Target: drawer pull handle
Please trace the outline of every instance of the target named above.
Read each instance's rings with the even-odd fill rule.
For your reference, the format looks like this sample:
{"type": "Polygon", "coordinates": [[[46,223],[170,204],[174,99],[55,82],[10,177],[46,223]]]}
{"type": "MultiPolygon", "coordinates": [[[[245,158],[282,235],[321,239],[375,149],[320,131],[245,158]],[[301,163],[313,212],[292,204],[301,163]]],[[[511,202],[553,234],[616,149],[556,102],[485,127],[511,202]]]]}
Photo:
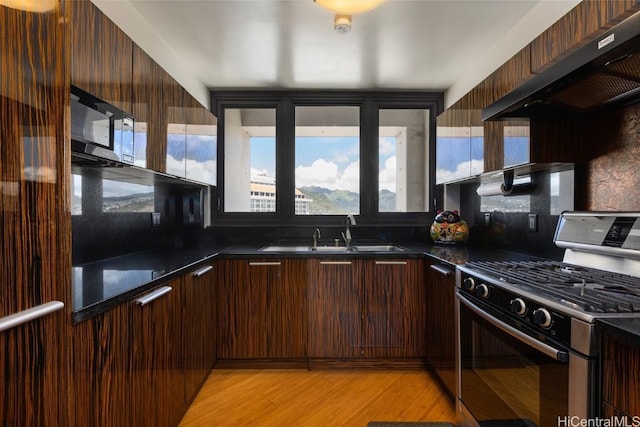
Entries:
{"type": "Polygon", "coordinates": [[[166,294],[172,291],[172,288],[168,286],[163,286],[159,288],[140,297],[135,300],[135,303],[141,306],[144,306],[148,304],[166,294]]]}
{"type": "Polygon", "coordinates": [[[281,264],[281,262],[249,262],[249,265],[252,266],[280,266],[281,264]]]}
{"type": "Polygon", "coordinates": [[[376,260],[375,263],[377,265],[406,265],[408,264],[407,261],[380,261],[376,260]]]}
{"type": "Polygon", "coordinates": [[[323,265],[350,265],[353,263],[350,261],[321,261],[320,264],[323,265]]]}
{"type": "Polygon", "coordinates": [[[454,273],[452,271],[441,266],[437,265],[433,264],[435,265],[430,265],[430,268],[439,273],[445,276],[445,277],[449,276],[454,273]]]}
{"type": "Polygon", "coordinates": [[[210,266],[203,267],[203,268],[198,270],[193,273],[193,277],[199,278],[200,277],[201,277],[213,269],[213,266],[209,265],[210,266]]]}
{"type": "Polygon", "coordinates": [[[9,315],[0,319],[0,333],[20,325],[45,316],[53,312],[60,310],[64,307],[64,303],[60,301],[51,301],[51,302],[40,305],[9,315]]]}

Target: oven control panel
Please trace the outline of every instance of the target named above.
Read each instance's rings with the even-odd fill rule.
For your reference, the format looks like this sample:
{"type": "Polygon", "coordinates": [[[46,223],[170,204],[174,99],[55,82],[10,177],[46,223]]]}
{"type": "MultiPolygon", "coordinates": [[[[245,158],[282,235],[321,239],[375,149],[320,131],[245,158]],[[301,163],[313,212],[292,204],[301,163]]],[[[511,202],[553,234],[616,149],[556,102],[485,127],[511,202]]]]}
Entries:
{"type": "Polygon", "coordinates": [[[564,344],[570,345],[571,323],[571,318],[551,309],[542,302],[527,297],[477,276],[460,271],[460,280],[458,286],[461,293],[473,301],[494,311],[500,313],[501,317],[509,319],[509,322],[519,327],[523,326],[550,337],[564,344]]]}

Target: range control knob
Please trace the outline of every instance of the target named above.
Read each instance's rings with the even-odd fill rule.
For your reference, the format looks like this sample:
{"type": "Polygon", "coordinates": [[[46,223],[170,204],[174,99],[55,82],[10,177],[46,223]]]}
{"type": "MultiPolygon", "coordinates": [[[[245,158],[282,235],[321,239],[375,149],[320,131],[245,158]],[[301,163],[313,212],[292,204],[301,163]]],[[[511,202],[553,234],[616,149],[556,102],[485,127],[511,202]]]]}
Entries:
{"type": "Polygon", "coordinates": [[[539,308],[533,311],[533,323],[542,327],[543,328],[550,328],[552,321],[552,317],[548,310],[544,308],[539,308]]]}
{"type": "Polygon", "coordinates": [[[483,298],[488,298],[489,296],[489,289],[487,285],[483,283],[482,283],[478,285],[475,290],[476,294],[477,295],[483,298]]]}
{"type": "Polygon", "coordinates": [[[520,298],[516,298],[510,301],[510,307],[511,311],[519,316],[523,316],[525,315],[527,310],[526,305],[526,303],[520,298]]]}
{"type": "Polygon", "coordinates": [[[472,277],[468,277],[463,280],[463,288],[469,291],[474,291],[475,287],[476,287],[475,282],[475,281],[472,277]]]}

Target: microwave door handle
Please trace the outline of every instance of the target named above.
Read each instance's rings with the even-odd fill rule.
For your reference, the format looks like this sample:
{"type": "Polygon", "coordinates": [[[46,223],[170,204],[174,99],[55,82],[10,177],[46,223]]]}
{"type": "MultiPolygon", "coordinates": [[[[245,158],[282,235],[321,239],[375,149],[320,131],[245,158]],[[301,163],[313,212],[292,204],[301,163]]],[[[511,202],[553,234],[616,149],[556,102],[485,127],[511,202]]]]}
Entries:
{"type": "Polygon", "coordinates": [[[483,319],[502,330],[504,332],[550,357],[556,360],[564,363],[568,363],[568,354],[566,351],[558,349],[547,344],[539,341],[488,314],[479,308],[462,295],[456,294],[457,299],[474,313],[483,319]]]}

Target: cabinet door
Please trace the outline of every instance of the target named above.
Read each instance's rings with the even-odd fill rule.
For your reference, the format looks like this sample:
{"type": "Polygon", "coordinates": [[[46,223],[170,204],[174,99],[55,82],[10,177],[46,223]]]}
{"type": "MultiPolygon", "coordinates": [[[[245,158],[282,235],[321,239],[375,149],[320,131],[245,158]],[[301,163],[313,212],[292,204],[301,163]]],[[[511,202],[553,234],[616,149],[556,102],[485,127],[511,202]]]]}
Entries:
{"type": "Polygon", "coordinates": [[[163,96],[167,120],[166,127],[166,160],[164,172],[181,177],[185,177],[186,171],[186,116],[187,110],[184,105],[186,92],[171,76],[165,73],[163,96]]]}
{"type": "Polygon", "coordinates": [[[363,299],[364,335],[363,339],[364,357],[423,357],[424,351],[425,308],[423,262],[417,259],[399,260],[367,260],[363,279],[363,299]]]}
{"type": "Polygon", "coordinates": [[[309,357],[324,358],[359,357],[362,353],[362,310],[360,272],[362,263],[358,260],[338,261],[315,259],[308,262],[309,333],[308,337],[309,357]]]}
{"type": "Polygon", "coordinates": [[[640,347],[632,347],[622,343],[610,337],[605,336],[602,342],[602,400],[620,412],[633,416],[640,414],[640,347]]]}
{"type": "Polygon", "coordinates": [[[464,98],[439,115],[436,121],[436,183],[440,184],[471,177],[471,165],[472,145],[470,117],[470,111],[466,106],[464,98]]]}
{"type": "Polygon", "coordinates": [[[73,327],[71,370],[72,385],[74,393],[72,417],[74,421],[69,425],[84,426],[119,426],[132,425],[132,411],[139,409],[131,407],[134,395],[132,390],[130,318],[129,304],[124,304],[83,322],[73,327]]]}
{"type": "Polygon", "coordinates": [[[68,369],[70,322],[70,216],[63,200],[67,199],[68,162],[65,144],[68,138],[63,124],[69,120],[64,107],[69,105],[69,87],[65,77],[66,37],[65,26],[59,24],[67,19],[62,9],[63,4],[56,2],[55,8],[47,13],[27,12],[0,5],[0,221],[0,319],[55,301],[67,303],[63,310],[0,332],[0,426],[55,426],[68,425],[68,369]]]}
{"type": "Polygon", "coordinates": [[[142,426],[176,426],[185,411],[183,369],[178,344],[181,332],[181,309],[182,303],[180,295],[181,279],[177,279],[146,293],[130,304],[132,323],[132,341],[131,350],[133,377],[133,415],[131,425],[142,426]]]}
{"type": "Polygon", "coordinates": [[[184,341],[181,346],[184,353],[185,375],[185,403],[189,404],[209,374],[215,360],[216,343],[215,306],[215,288],[216,284],[215,265],[211,263],[203,265],[185,276],[183,313],[181,317],[183,326],[181,335],[184,341]]]}
{"type": "Polygon", "coordinates": [[[72,84],[128,112],[132,111],[131,97],[133,41],[121,30],[89,0],[65,2],[71,7],[71,80],[72,84]]]}
{"type": "MultiPolygon", "coordinates": [[[[307,297],[306,274],[306,260],[285,259],[280,261],[282,265],[262,267],[263,274],[267,275],[268,284],[267,293],[267,316],[268,320],[267,345],[267,357],[272,358],[301,358],[306,357],[307,333],[307,297]],[[277,275],[273,271],[276,266],[280,271],[277,275]]],[[[257,272],[257,266],[253,266],[252,275],[257,272]]]]}
{"type": "Polygon", "coordinates": [[[186,178],[190,179],[211,185],[216,185],[217,179],[216,175],[217,165],[217,118],[204,107],[199,104],[191,95],[187,94],[188,106],[186,132],[186,178]]]}
{"type": "Polygon", "coordinates": [[[426,359],[447,388],[452,397],[456,395],[456,353],[457,349],[455,305],[455,276],[453,268],[431,263],[427,269],[426,286],[426,299],[427,303],[426,314],[426,344],[425,349],[426,359]]]}
{"type": "Polygon", "coordinates": [[[135,119],[134,126],[135,165],[158,171],[164,171],[166,152],[166,110],[162,108],[164,75],[164,70],[138,46],[134,44],[133,51],[133,106],[132,113],[135,119]]]}
{"type": "Polygon", "coordinates": [[[279,264],[266,264],[274,261],[251,261],[239,259],[235,260],[225,260],[220,263],[220,275],[218,281],[217,315],[218,319],[218,336],[217,357],[221,359],[242,359],[267,358],[267,330],[268,326],[267,313],[266,289],[273,274],[276,280],[280,270],[279,264]]]}

